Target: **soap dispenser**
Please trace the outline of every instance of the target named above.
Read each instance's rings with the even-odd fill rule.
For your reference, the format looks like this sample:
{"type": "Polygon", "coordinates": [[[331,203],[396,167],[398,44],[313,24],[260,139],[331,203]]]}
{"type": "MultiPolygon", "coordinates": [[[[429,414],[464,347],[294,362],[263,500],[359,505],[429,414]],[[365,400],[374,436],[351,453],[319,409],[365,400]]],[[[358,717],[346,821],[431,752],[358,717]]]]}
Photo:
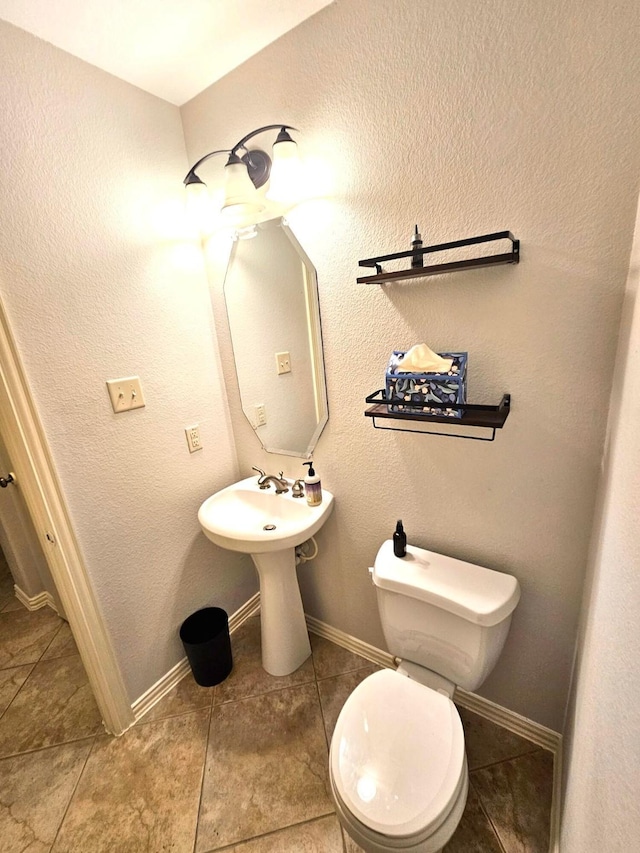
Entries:
{"type": "Polygon", "coordinates": [[[310,506],[319,506],[322,502],[322,490],[320,477],[316,473],[313,467],[313,461],[303,463],[303,465],[309,466],[309,470],[304,480],[307,503],[310,506]]]}
{"type": "Polygon", "coordinates": [[[397,521],[396,529],[393,535],[393,550],[396,557],[402,558],[406,556],[406,549],[407,539],[403,527],[402,520],[397,521]]]}

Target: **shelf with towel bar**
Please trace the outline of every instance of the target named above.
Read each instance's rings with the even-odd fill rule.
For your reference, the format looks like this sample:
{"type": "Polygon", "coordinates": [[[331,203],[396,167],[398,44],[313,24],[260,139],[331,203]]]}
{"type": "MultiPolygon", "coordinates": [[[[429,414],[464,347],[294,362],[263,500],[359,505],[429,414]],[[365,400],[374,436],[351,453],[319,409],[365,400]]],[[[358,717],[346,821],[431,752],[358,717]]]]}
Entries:
{"type": "MultiPolygon", "coordinates": [[[[431,402],[425,408],[434,409],[454,408],[463,412],[461,418],[444,415],[423,414],[418,412],[392,412],[388,410],[388,405],[406,405],[405,399],[388,398],[383,388],[366,397],[366,402],[373,405],[363,413],[372,419],[374,428],[436,435],[484,441],[494,441],[496,430],[502,428],[510,412],[511,394],[504,394],[498,405],[463,404],[459,403],[438,406],[431,402]],[[423,429],[414,429],[407,426],[378,426],[376,419],[383,421],[392,420],[402,422],[419,422],[423,424],[435,424],[466,428],[481,428],[491,430],[491,437],[431,431],[423,429]]],[[[410,404],[415,408],[415,403],[410,404]]]]}
{"type": "Polygon", "coordinates": [[[420,248],[413,248],[409,250],[366,259],[359,261],[359,267],[374,267],[376,274],[357,277],[357,283],[378,284],[452,272],[460,270],[519,263],[520,253],[520,241],[508,230],[420,248]],[[511,250],[503,253],[428,265],[423,265],[426,254],[433,254],[485,243],[495,242],[508,239],[511,243],[511,250]],[[413,266],[409,269],[390,271],[383,270],[382,264],[388,261],[404,259],[420,259],[420,266],[413,266]]]}

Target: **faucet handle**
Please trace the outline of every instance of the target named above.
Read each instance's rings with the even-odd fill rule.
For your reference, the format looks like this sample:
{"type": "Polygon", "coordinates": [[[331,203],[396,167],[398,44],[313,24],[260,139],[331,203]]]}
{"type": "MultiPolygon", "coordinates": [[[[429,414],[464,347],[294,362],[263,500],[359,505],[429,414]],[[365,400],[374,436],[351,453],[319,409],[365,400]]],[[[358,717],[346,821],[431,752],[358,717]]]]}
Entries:
{"type": "MultiPolygon", "coordinates": [[[[283,471],[279,471],[279,478],[282,484],[286,487],[287,487],[291,484],[288,480],[284,475],[283,471]]],[[[284,491],[288,491],[288,488],[285,488],[284,491]]]]}
{"type": "Polygon", "coordinates": [[[292,497],[296,498],[300,498],[304,497],[305,492],[304,491],[303,479],[298,479],[293,483],[292,490],[292,497]]]}

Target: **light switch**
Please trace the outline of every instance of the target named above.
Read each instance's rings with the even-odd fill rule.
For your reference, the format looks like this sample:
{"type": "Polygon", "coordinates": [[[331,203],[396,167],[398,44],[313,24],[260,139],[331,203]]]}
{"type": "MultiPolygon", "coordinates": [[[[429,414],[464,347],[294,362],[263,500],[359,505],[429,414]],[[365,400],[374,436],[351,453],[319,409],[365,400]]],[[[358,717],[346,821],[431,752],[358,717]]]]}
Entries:
{"type": "Polygon", "coordinates": [[[291,372],[291,367],[290,352],[281,352],[275,354],[278,374],[283,374],[291,372]]]}
{"type": "Polygon", "coordinates": [[[124,412],[143,407],[145,406],[144,397],[142,391],[139,377],[135,376],[106,381],[113,410],[116,413],[124,412]]]}
{"type": "Polygon", "coordinates": [[[266,409],[264,404],[257,404],[255,407],[255,425],[260,426],[265,425],[267,421],[266,416],[266,409]]]}

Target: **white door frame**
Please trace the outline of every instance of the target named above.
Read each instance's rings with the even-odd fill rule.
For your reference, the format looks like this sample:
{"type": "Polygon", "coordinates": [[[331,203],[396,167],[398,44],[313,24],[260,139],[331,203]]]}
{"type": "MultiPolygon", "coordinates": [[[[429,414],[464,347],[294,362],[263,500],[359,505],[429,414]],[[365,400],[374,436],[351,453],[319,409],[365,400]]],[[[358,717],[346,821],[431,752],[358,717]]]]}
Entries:
{"type": "Polygon", "coordinates": [[[17,485],[23,495],[73,634],[106,729],[110,734],[119,735],[131,726],[135,720],[110,639],[103,621],[75,536],[45,436],[22,366],[3,303],[0,297],[0,430],[10,458],[17,485]]]}

